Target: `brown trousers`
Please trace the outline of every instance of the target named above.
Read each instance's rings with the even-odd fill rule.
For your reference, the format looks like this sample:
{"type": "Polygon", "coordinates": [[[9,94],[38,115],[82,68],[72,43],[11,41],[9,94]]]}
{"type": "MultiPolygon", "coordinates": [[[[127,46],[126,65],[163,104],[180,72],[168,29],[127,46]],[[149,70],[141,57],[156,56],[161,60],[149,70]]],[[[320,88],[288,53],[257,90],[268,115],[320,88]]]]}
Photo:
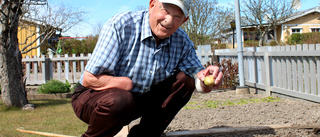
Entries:
{"type": "Polygon", "coordinates": [[[84,87],[80,84],[76,87],[72,97],[72,105],[76,115],[83,121],[88,124],[88,129],[82,136],[99,137],[112,137],[118,133],[122,128],[124,126],[128,124],[135,119],[141,117],[141,120],[139,124],[131,128],[128,137],[159,137],[164,131],[178,112],[189,100],[195,88],[194,85],[194,79],[182,72],[177,72],[176,74],[165,80],[157,85],[152,86],[150,91],[143,94],[135,93],[131,93],[127,91],[116,89],[110,89],[101,91],[97,91],[84,87]]]}

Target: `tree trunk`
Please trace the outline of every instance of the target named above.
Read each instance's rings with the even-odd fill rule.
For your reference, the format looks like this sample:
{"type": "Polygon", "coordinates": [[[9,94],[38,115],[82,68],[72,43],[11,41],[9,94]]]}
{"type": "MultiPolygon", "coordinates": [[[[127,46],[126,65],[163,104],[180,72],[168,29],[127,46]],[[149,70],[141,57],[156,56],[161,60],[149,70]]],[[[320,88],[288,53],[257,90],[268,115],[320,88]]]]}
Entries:
{"type": "Polygon", "coordinates": [[[267,32],[263,31],[260,36],[259,39],[259,47],[263,46],[264,44],[264,38],[266,34],[266,33],[267,32]]]}
{"type": "Polygon", "coordinates": [[[22,57],[19,48],[17,36],[18,26],[18,22],[21,15],[21,8],[23,0],[9,0],[9,2],[3,1],[5,0],[0,0],[0,7],[3,14],[0,14],[1,23],[0,26],[0,77],[2,101],[6,107],[22,107],[29,102],[28,101],[26,96],[25,85],[23,78],[22,65],[22,57]]]}

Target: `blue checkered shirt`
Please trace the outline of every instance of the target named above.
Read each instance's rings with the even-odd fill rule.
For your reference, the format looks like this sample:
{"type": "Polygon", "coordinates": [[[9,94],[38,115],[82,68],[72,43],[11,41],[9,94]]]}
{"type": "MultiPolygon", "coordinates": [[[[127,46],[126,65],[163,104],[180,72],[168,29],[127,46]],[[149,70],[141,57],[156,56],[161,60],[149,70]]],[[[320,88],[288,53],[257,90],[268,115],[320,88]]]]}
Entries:
{"type": "MultiPolygon", "coordinates": [[[[85,68],[85,70],[93,74],[105,74],[115,76],[123,76],[128,77],[132,80],[133,84],[132,92],[139,92],[143,93],[149,91],[151,86],[160,82],[173,75],[175,70],[179,70],[191,76],[203,69],[204,69],[195,53],[194,45],[185,32],[180,28],[172,35],[168,38],[164,39],[161,44],[157,46],[155,39],[152,35],[151,29],[149,23],[149,15],[148,11],[142,11],[138,12],[131,12],[118,14],[111,19],[104,25],[93,53],[85,68]]],[[[82,84],[83,74],[80,80],[81,85],[82,84]]]]}

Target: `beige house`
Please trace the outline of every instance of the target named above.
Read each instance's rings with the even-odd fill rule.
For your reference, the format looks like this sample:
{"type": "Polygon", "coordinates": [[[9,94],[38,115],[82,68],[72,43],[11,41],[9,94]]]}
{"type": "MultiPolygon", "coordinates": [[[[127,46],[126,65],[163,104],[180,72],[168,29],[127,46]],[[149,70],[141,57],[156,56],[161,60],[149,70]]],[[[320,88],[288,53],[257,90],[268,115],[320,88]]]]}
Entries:
{"type": "MultiPolygon", "coordinates": [[[[272,31],[269,32],[269,34],[265,36],[264,41],[267,45],[272,41],[276,41],[274,39],[275,37],[278,42],[286,42],[286,37],[294,33],[305,33],[316,32],[320,32],[320,6],[302,11],[296,12],[290,17],[283,22],[272,31]]],[[[242,41],[244,42],[248,42],[248,41],[252,42],[257,41],[259,40],[258,31],[254,28],[251,26],[242,26],[242,41]]],[[[228,35],[226,43],[227,44],[227,48],[232,48],[233,46],[233,41],[232,30],[227,33],[227,35],[228,35]]],[[[237,48],[236,35],[235,33],[235,48],[237,48]]]]}
{"type": "Polygon", "coordinates": [[[315,7],[310,9],[294,13],[294,16],[291,17],[284,21],[280,27],[278,27],[276,31],[277,37],[278,40],[284,42],[286,41],[286,37],[294,33],[305,33],[316,32],[320,32],[320,9],[319,7],[315,7]]]}

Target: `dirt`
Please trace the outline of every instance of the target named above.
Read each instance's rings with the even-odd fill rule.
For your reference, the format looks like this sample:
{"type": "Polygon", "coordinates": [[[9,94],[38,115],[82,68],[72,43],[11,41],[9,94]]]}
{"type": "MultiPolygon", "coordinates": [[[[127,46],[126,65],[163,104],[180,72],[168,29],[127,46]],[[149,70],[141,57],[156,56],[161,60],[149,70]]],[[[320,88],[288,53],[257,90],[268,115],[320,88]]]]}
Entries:
{"type": "MultiPolygon", "coordinates": [[[[267,96],[254,94],[240,95],[236,95],[235,91],[228,91],[224,92],[212,92],[208,94],[194,93],[188,105],[189,109],[183,108],[177,115],[166,130],[166,132],[181,131],[200,130],[221,127],[247,127],[251,126],[274,125],[292,124],[293,125],[307,125],[320,124],[320,104],[304,101],[284,99],[274,102],[269,102],[241,103],[238,105],[230,105],[233,102],[238,102],[234,100],[253,99],[251,100],[258,99],[267,98],[267,96]],[[195,102],[204,102],[207,101],[219,101],[227,103],[228,105],[218,105],[216,108],[212,106],[210,107],[197,107],[202,105],[200,104],[195,105],[195,102]]],[[[225,134],[209,134],[201,135],[201,137],[222,137],[226,136],[241,137],[278,137],[287,136],[320,137],[319,127],[315,128],[303,129],[275,129],[263,130],[248,132],[237,132],[225,134]]]]}

